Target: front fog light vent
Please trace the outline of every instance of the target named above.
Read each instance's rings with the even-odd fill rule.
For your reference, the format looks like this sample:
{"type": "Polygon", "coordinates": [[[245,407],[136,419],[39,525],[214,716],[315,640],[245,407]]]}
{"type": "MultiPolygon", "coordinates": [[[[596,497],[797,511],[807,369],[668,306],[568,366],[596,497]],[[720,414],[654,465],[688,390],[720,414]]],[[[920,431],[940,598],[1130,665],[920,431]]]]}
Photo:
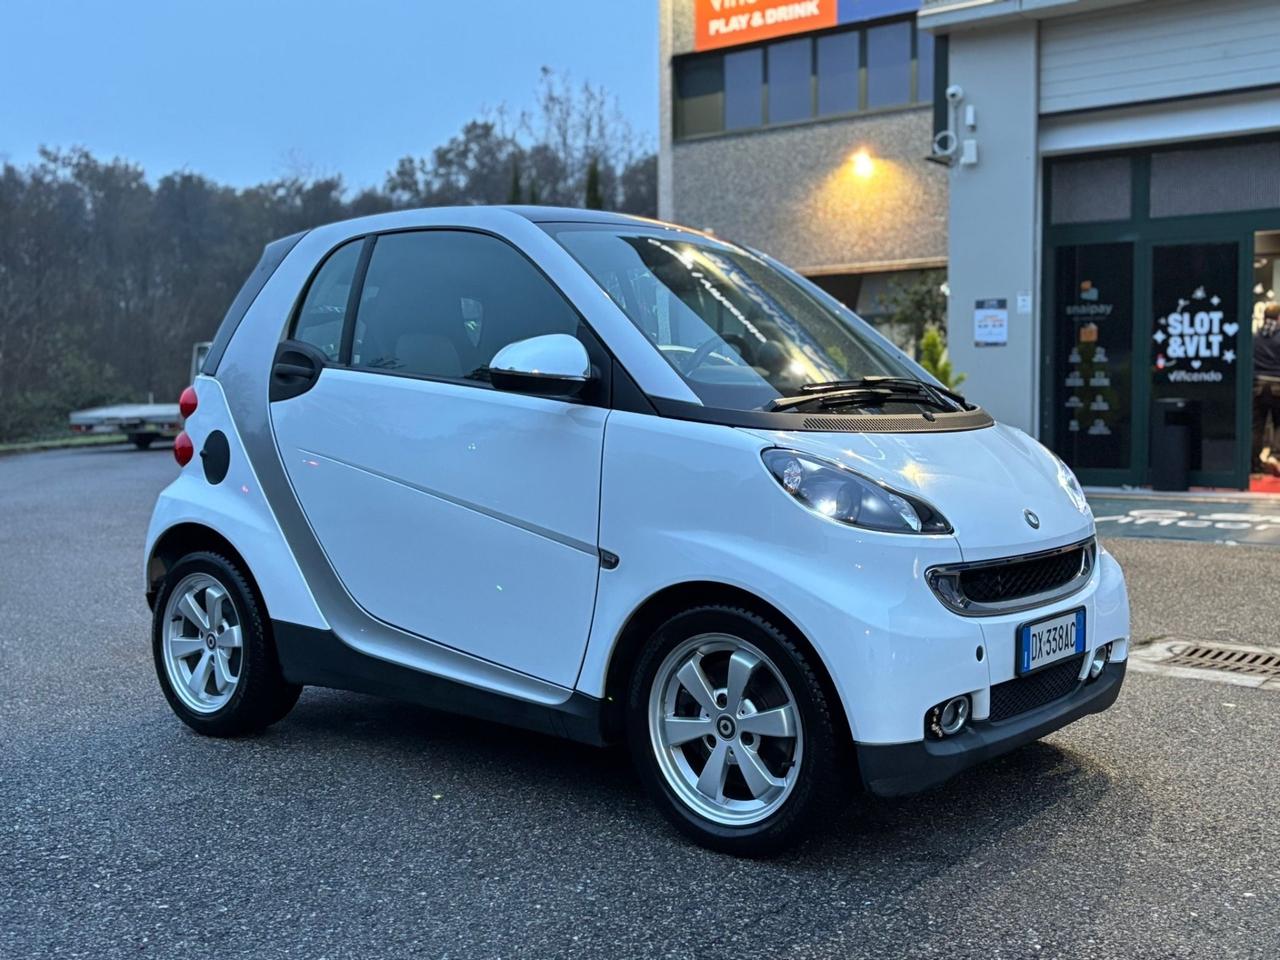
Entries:
{"type": "Polygon", "coordinates": [[[932,738],[939,739],[957,734],[966,726],[971,714],[970,698],[966,695],[952,698],[931,708],[926,718],[926,728],[932,738]]]}

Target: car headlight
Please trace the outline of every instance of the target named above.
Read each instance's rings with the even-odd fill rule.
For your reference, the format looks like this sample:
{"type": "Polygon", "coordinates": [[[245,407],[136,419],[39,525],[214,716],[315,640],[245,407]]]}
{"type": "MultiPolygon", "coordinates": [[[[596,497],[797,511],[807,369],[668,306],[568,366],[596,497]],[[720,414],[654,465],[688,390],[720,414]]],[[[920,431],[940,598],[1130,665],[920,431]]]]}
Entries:
{"type": "Polygon", "coordinates": [[[891,490],[840,465],[786,449],[773,448],[764,451],[762,457],[766,467],[786,492],[807,508],[821,516],[854,526],[883,532],[904,533],[945,534],[953,531],[939,511],[919,499],[891,490]]]}
{"type": "Polygon", "coordinates": [[[1074,473],[1059,456],[1049,451],[1057,466],[1058,482],[1066,493],[1073,504],[1081,513],[1087,516],[1092,516],[1092,512],[1082,487],[1074,473]]]}

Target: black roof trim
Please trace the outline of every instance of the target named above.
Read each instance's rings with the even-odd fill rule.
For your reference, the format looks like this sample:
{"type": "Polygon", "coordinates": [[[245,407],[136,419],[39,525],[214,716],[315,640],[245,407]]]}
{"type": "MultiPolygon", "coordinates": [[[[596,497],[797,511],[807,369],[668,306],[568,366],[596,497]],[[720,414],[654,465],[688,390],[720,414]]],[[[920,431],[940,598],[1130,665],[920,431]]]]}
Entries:
{"type": "Polygon", "coordinates": [[[670,228],[675,225],[643,217],[609,211],[549,206],[527,205],[504,205],[499,208],[518,214],[535,223],[570,222],[660,226],[670,228]]]}

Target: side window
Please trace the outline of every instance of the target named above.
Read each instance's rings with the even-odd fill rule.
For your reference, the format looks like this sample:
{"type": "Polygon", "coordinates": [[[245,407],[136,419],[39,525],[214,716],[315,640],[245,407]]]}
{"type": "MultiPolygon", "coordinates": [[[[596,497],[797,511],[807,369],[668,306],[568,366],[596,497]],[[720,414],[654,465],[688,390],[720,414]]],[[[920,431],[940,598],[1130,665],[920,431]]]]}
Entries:
{"type": "Polygon", "coordinates": [[[906,104],[911,101],[912,25],[908,20],[870,28],[867,32],[867,107],[872,109],[906,104]]]}
{"type": "Polygon", "coordinates": [[[376,242],[362,291],[355,332],[352,365],[439,378],[488,380],[487,366],[495,353],[509,343],[548,333],[577,334],[579,316],[548,280],[521,254],[505,242],[483,234],[440,230],[381,235],[376,242]]]}
{"type": "Polygon", "coordinates": [[[362,238],[344,244],[330,255],[313,279],[293,326],[291,338],[307,343],[321,350],[332,363],[338,361],[348,300],[363,242],[362,238]]]}

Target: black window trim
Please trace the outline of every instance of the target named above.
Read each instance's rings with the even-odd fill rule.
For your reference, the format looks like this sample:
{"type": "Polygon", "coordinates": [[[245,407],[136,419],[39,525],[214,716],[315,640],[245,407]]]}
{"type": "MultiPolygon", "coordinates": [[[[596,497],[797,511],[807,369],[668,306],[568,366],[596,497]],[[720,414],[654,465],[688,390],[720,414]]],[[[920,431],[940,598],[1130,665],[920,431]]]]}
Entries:
{"type": "Polygon", "coordinates": [[[355,332],[355,320],[358,310],[368,269],[377,241],[377,234],[364,237],[351,285],[344,314],[344,320],[338,360],[342,364],[350,366],[355,332]],[[352,322],[348,323],[347,318],[351,318],[352,322]]]}
{"type": "Polygon", "coordinates": [[[433,224],[389,229],[346,237],[324,254],[310,274],[295,301],[280,340],[292,339],[302,307],[318,275],[336,252],[357,241],[363,242],[344,316],[340,353],[337,361],[326,360],[324,367],[353,372],[456,385],[494,391],[493,384],[482,380],[446,377],[351,364],[358,309],[369,266],[378,238],[394,234],[437,232],[468,233],[489,237],[504,244],[527,262],[561,298],[578,321],[577,338],[583,340],[596,376],[596,388],[578,397],[560,398],[544,398],[572,404],[613,408],[613,382],[618,372],[629,376],[608,346],[558,284],[523,250],[509,239],[496,232],[472,226],[433,224]]]}
{"type": "MultiPolygon", "coordinates": [[[[314,266],[289,312],[281,340],[289,340],[296,339],[298,324],[301,318],[302,309],[313,286],[320,274],[336,254],[348,246],[362,241],[368,248],[373,235],[357,235],[343,240],[326,252],[314,266]]],[[[335,365],[342,360],[342,345],[345,341],[346,329],[346,320],[351,311],[352,295],[358,288],[357,280],[361,285],[364,277],[359,268],[365,253],[363,249],[357,260],[356,271],[353,275],[351,289],[348,294],[347,306],[344,311],[342,336],[340,340],[338,361],[326,361],[326,365],[335,365]]]]}
{"type": "Polygon", "coordinates": [[[804,125],[857,118],[917,109],[936,108],[936,103],[922,98],[937,94],[936,45],[935,50],[935,81],[933,90],[920,90],[918,59],[920,30],[915,14],[890,16],[844,24],[819,30],[781,36],[709,51],[693,51],[673,56],[670,61],[672,106],[671,125],[673,143],[681,143],[781,129],[804,125]],[[769,79],[769,61],[768,48],[772,45],[806,38],[810,43],[810,67],[813,92],[811,115],[797,120],[771,122],[768,115],[769,79]],[[873,107],[867,106],[868,95],[867,58],[869,29],[905,22],[911,27],[908,87],[910,99],[904,103],[873,107]],[[857,32],[859,46],[857,110],[826,114],[819,114],[818,39],[826,36],[857,32]],[[721,60],[721,113],[719,129],[687,135],[680,130],[680,72],[687,62],[721,60]],[[761,122],[756,125],[729,129],[725,124],[725,86],[723,60],[727,55],[760,48],[762,60],[761,122]]]}

